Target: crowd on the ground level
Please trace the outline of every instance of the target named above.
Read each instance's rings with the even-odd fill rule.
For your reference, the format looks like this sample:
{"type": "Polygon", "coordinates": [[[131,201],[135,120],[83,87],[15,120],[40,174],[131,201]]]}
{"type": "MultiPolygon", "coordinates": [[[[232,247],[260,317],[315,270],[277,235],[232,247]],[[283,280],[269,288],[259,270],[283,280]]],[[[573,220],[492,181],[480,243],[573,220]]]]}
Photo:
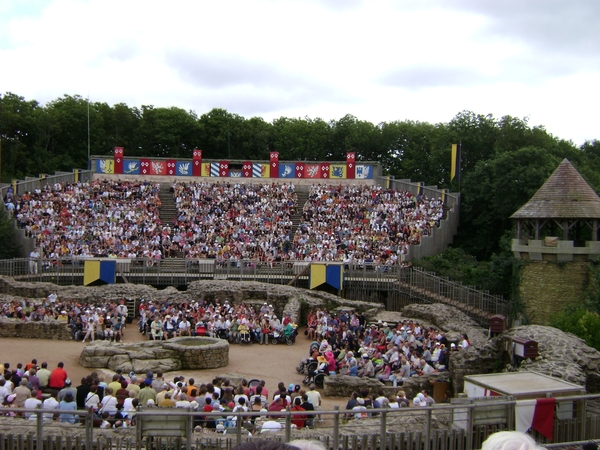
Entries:
{"type": "Polygon", "coordinates": [[[10,194],[5,200],[19,227],[25,229],[27,236],[36,238],[37,248],[31,252],[31,272],[37,273],[40,269],[37,259],[42,258],[52,261],[45,264],[58,264],[61,257],[76,258],[101,257],[128,258],[145,258],[149,262],[184,254],[187,259],[213,259],[222,264],[244,260],[267,264],[290,260],[317,261],[339,261],[352,266],[370,263],[383,268],[400,264],[410,245],[419,243],[422,237],[430,235],[443,216],[443,203],[438,200],[378,186],[355,185],[349,186],[311,185],[308,199],[303,208],[301,223],[293,236],[292,217],[299,206],[294,184],[258,184],[193,182],[173,184],[172,189],[177,215],[172,224],[160,222],[160,183],[95,180],[88,182],[60,183],[18,196],[10,194]]]}
{"type": "MultiPolygon", "coordinates": [[[[94,372],[83,378],[77,386],[73,386],[62,361],[51,371],[46,361],[39,364],[36,358],[24,366],[20,363],[13,368],[9,362],[0,365],[0,415],[21,416],[14,408],[43,409],[43,421],[58,421],[76,424],[81,422],[81,416],[73,412],[93,410],[94,416],[94,426],[102,428],[128,427],[135,423],[135,412],[140,408],[181,408],[206,413],[224,413],[204,416],[199,414],[193,418],[197,427],[213,428],[219,431],[234,425],[238,417],[227,413],[260,412],[257,416],[239,416],[249,431],[276,431],[282,428],[282,423],[277,421],[288,406],[293,411],[307,413],[294,415],[292,423],[300,429],[316,421],[315,415],[321,404],[321,395],[313,386],[305,390],[298,385],[279,383],[276,390],[270,394],[264,380],[242,380],[239,385],[234,385],[227,379],[214,379],[209,382],[198,382],[193,378],[175,377],[171,380],[166,379],[162,373],[149,372],[139,377],[131,371],[127,376],[118,371],[110,380],[105,380],[102,374],[94,372]]],[[[26,419],[37,420],[37,414],[28,412],[21,415],[26,419]]]]}
{"type": "MultiPolygon", "coordinates": [[[[308,312],[306,335],[311,343],[309,357],[301,362],[298,371],[306,374],[305,383],[312,382],[318,374],[331,375],[339,374],[351,376],[372,378],[398,386],[410,377],[426,375],[435,372],[448,371],[451,352],[468,348],[471,344],[466,334],[462,334],[459,343],[449,342],[444,332],[431,327],[424,329],[417,321],[405,320],[396,323],[378,322],[369,324],[362,314],[350,311],[329,312],[323,309],[308,312]]],[[[424,392],[413,399],[412,403],[416,406],[429,406],[434,400],[424,392]]],[[[384,401],[372,402],[377,407],[385,407],[389,404],[393,407],[409,402],[400,401],[395,396],[384,401]]],[[[358,402],[362,399],[357,393],[354,398],[358,402]]]]}
{"type": "MultiPolygon", "coordinates": [[[[270,342],[293,343],[297,334],[297,325],[290,314],[285,313],[278,315],[272,305],[265,303],[256,306],[245,303],[234,304],[226,300],[187,302],[147,301],[140,299],[138,311],[138,330],[152,340],[166,340],[174,337],[191,336],[205,336],[221,338],[233,343],[248,344],[256,343],[268,345],[270,342]]],[[[97,339],[124,342],[127,323],[132,321],[134,312],[130,311],[125,298],[108,299],[104,301],[88,302],[59,298],[57,291],[53,291],[42,303],[27,299],[22,301],[14,300],[0,305],[0,318],[13,318],[28,322],[49,321],[54,320],[63,321],[68,325],[75,340],[91,343],[97,339]]]]}

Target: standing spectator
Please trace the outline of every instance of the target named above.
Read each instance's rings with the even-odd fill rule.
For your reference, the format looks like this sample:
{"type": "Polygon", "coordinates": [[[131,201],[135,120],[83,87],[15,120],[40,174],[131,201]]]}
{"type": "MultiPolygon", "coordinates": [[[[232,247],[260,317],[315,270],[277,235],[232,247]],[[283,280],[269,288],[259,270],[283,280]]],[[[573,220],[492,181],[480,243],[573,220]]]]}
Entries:
{"type": "Polygon", "coordinates": [[[38,268],[40,255],[38,251],[37,247],[30,252],[29,268],[30,274],[38,274],[38,268]]]}

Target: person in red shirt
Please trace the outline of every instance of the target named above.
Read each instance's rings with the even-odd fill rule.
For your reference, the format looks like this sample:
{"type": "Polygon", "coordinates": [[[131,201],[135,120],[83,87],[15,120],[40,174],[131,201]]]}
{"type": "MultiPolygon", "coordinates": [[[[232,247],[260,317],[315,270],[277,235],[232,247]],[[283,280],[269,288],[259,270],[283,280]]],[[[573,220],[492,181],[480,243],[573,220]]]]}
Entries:
{"type": "MultiPolygon", "coordinates": [[[[304,414],[300,414],[296,415],[293,415],[291,422],[299,428],[305,427],[306,421],[308,416],[304,414]]],[[[301,405],[302,402],[301,397],[296,397],[294,400],[294,404],[290,411],[306,411],[301,405]]]]}
{"type": "MultiPolygon", "coordinates": [[[[277,412],[284,411],[286,408],[287,404],[287,400],[282,396],[281,396],[272,402],[268,409],[269,412],[277,412]]],[[[283,417],[284,416],[278,415],[274,415],[272,414],[268,417],[275,419],[283,417]]]]}
{"type": "Polygon", "coordinates": [[[48,388],[60,390],[65,387],[65,382],[68,378],[67,372],[64,369],[64,362],[59,362],[56,369],[51,372],[48,383],[48,388]]]}

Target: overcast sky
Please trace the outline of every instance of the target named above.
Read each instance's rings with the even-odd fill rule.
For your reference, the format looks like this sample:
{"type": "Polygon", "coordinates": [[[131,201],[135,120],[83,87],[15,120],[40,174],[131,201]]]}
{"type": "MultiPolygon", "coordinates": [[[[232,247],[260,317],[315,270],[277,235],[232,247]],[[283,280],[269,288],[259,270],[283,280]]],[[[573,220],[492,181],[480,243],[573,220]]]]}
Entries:
{"type": "Polygon", "coordinates": [[[599,137],[600,65],[600,1],[522,0],[412,0],[408,1],[314,0],[162,0],[0,0],[0,92],[11,92],[44,103],[68,93],[111,104],[177,106],[202,114],[218,106],[248,118],[259,115],[269,121],[281,116],[321,118],[327,121],[349,114],[374,123],[407,120],[448,123],[461,110],[529,118],[530,125],[544,125],[551,134],[578,144],[599,137]]]}

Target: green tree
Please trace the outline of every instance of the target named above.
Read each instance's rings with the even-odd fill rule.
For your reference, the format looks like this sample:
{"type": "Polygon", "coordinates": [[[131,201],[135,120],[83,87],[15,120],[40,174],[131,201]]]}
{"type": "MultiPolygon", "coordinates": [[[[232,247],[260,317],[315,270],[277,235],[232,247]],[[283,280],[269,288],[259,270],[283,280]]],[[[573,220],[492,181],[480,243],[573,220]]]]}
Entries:
{"type": "Polygon", "coordinates": [[[142,152],[149,156],[178,158],[179,157],[191,157],[193,148],[197,146],[200,128],[195,114],[176,107],[164,108],[155,108],[151,106],[142,106],[141,115],[141,125],[139,129],[140,145],[142,152]]]}
{"type": "Polygon", "coordinates": [[[315,119],[303,118],[289,118],[281,117],[273,121],[273,149],[280,152],[279,160],[297,160],[318,161],[327,160],[326,156],[329,148],[331,135],[331,126],[319,118],[315,119]]]}
{"type": "Polygon", "coordinates": [[[7,259],[19,257],[21,246],[17,245],[16,235],[16,231],[14,227],[14,221],[8,217],[8,213],[2,209],[0,212],[0,242],[3,242],[0,246],[0,259],[7,259]]]}
{"type": "Polygon", "coordinates": [[[563,331],[571,333],[581,338],[590,346],[600,351],[600,316],[597,312],[589,310],[584,305],[579,305],[574,307],[565,309],[564,311],[552,315],[550,325],[563,331]]]}
{"type": "Polygon", "coordinates": [[[546,150],[534,147],[528,147],[512,152],[506,152],[489,159],[480,161],[469,171],[464,173],[461,206],[461,222],[456,243],[479,260],[486,260],[499,251],[499,239],[508,231],[512,230],[513,225],[510,216],[529,200],[542,185],[559,164],[561,160],[546,150]]]}
{"type": "Polygon", "coordinates": [[[9,92],[0,97],[0,113],[1,167],[0,180],[5,181],[15,178],[21,178],[33,174],[37,175],[36,170],[40,170],[36,166],[39,161],[35,154],[36,130],[36,116],[40,107],[36,101],[28,101],[23,98],[9,92]]]}

